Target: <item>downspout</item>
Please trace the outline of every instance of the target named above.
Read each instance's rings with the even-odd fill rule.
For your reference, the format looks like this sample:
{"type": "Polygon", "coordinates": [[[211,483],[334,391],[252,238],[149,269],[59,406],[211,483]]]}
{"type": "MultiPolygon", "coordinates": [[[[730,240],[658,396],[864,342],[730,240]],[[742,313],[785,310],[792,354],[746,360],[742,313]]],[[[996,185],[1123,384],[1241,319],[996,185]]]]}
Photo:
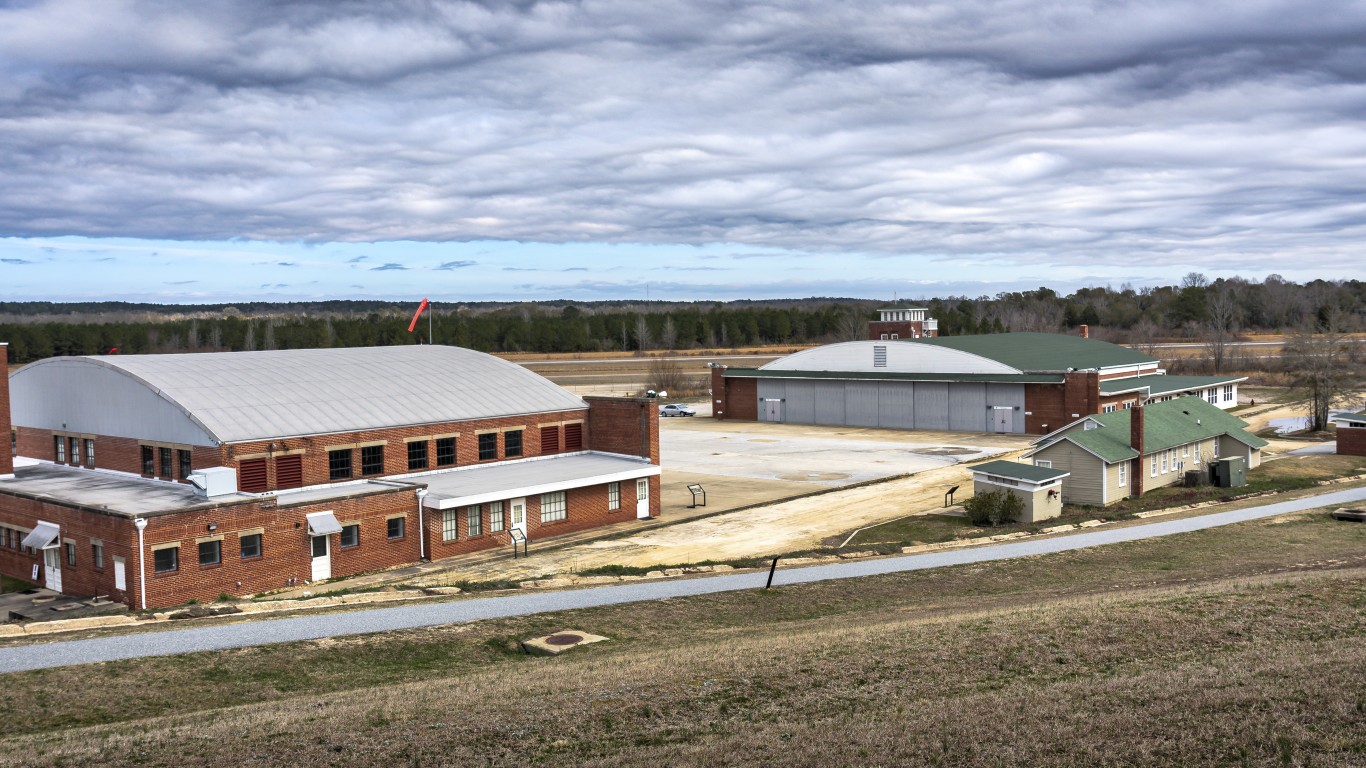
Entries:
{"type": "Polygon", "coordinates": [[[429,490],[425,488],[420,488],[415,490],[418,506],[419,530],[419,559],[426,559],[425,550],[425,541],[427,534],[424,519],[424,505],[425,497],[429,490]]]}
{"type": "Polygon", "coordinates": [[[641,456],[650,459],[649,446],[649,439],[648,416],[647,408],[651,406],[647,403],[643,403],[640,410],[641,420],[641,431],[642,445],[641,456]]]}
{"type": "Polygon", "coordinates": [[[141,610],[147,610],[147,604],[145,582],[144,547],[144,531],[147,525],[147,519],[140,517],[134,519],[134,524],[137,530],[139,555],[138,560],[141,610]]]}

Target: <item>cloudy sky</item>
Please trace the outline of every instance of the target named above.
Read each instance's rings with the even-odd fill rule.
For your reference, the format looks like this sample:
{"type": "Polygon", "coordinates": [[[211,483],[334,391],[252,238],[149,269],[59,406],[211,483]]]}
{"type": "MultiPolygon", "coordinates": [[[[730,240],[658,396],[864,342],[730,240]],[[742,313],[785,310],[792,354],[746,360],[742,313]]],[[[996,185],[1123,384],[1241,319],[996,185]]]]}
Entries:
{"type": "Polygon", "coordinates": [[[724,298],[835,295],[879,298],[988,293],[1025,287],[1174,283],[1192,269],[1216,277],[1366,278],[1366,3],[1309,0],[861,2],[857,0],[490,2],[11,0],[0,6],[0,292],[5,299],[214,300],[430,296],[434,299],[724,298]]]}

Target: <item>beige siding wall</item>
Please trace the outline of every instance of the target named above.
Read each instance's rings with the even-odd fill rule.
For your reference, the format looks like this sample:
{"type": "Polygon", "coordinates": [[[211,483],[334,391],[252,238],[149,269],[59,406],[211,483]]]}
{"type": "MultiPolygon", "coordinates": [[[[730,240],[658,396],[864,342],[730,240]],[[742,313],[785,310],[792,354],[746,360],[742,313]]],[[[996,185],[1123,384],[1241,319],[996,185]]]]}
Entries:
{"type": "Polygon", "coordinates": [[[1132,474],[1134,462],[1130,460],[1118,463],[1105,465],[1105,471],[1107,479],[1105,486],[1106,494],[1105,504],[1112,504],[1129,497],[1131,491],[1132,474]],[[1120,469],[1122,465],[1129,467],[1123,483],[1120,482],[1120,469]]]}
{"type": "MultiPolygon", "coordinates": [[[[1049,497],[1048,488],[1033,490],[1032,486],[1019,487],[1005,486],[986,480],[974,480],[974,495],[984,493],[1005,491],[1019,497],[1025,505],[1018,522],[1031,523],[1060,516],[1062,504],[1060,495],[1049,497]]],[[[1055,485],[1054,489],[1060,488],[1055,485]]]]}
{"type": "Polygon", "coordinates": [[[1052,468],[1072,473],[1062,481],[1062,500],[1067,503],[1101,506],[1107,503],[1103,493],[1103,463],[1099,458],[1067,441],[1061,440],[1035,454],[1031,459],[1037,464],[1039,460],[1052,462],[1052,468]]]}

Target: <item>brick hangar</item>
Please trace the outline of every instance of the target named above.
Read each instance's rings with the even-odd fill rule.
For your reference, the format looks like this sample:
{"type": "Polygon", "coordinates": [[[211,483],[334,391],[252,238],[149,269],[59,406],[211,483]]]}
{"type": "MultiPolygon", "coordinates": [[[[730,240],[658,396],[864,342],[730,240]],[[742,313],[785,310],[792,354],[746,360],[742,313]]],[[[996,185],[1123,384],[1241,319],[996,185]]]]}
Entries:
{"type": "Polygon", "coordinates": [[[8,376],[5,345],[0,344],[0,421],[11,436],[11,451],[0,453],[0,572],[74,595],[107,595],[136,609],[255,593],[458,554],[659,514],[659,431],[654,402],[629,398],[582,398],[515,364],[468,349],[433,345],[369,348],[51,358],[26,366],[8,376]]]}

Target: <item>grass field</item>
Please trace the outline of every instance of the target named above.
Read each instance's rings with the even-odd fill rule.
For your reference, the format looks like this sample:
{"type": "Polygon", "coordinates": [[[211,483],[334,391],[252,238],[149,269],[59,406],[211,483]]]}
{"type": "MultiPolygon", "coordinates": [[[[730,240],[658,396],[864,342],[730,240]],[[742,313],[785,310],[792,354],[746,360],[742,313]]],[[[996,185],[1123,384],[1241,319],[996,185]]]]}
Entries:
{"type": "Polygon", "coordinates": [[[578,766],[857,765],[1362,765],[1366,753],[1366,525],[1335,522],[1316,512],[1155,540],[1014,561],[752,592],[708,596],[385,634],[9,675],[0,694],[8,734],[0,765],[573,765],[578,766]],[[607,635],[611,640],[552,659],[522,655],[515,640],[567,628],[607,635]]]}

